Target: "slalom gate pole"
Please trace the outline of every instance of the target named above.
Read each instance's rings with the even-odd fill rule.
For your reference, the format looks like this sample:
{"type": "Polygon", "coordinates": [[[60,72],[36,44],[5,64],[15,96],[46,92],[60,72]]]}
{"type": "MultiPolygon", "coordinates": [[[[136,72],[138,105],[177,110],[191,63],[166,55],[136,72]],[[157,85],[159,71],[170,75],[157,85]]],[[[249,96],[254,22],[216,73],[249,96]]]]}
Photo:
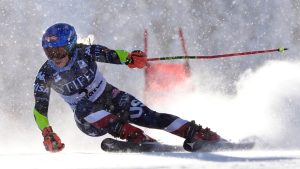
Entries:
{"type": "Polygon", "coordinates": [[[187,52],[185,40],[183,34],[182,28],[180,26],[179,31],[179,36],[183,51],[185,56],[188,56],[188,52],[187,52]]]}
{"type": "MultiPolygon", "coordinates": [[[[184,56],[188,56],[188,54],[185,41],[182,28],[180,27],[178,31],[179,37],[181,44],[184,55],[184,56]]],[[[187,58],[185,58],[185,64],[184,62],[185,68],[185,72],[189,77],[191,74],[191,67],[190,69],[189,59],[187,58]]]]}
{"type": "Polygon", "coordinates": [[[144,31],[144,51],[147,55],[148,51],[148,32],[146,28],[144,31]]]}
{"type": "Polygon", "coordinates": [[[147,61],[151,61],[166,60],[184,59],[210,59],[219,58],[232,57],[236,56],[251,55],[265,53],[278,52],[282,53],[286,50],[288,50],[288,48],[276,48],[278,49],[262,50],[256,51],[252,51],[236,53],[225,54],[215,55],[197,56],[174,56],[162,57],[152,58],[148,58],[147,61]]]}

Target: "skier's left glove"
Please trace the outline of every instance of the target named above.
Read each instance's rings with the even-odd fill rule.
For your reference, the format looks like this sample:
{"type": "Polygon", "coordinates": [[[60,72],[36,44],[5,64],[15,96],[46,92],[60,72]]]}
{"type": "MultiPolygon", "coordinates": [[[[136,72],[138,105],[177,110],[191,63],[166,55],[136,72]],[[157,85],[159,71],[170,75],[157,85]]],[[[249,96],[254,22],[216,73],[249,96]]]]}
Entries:
{"type": "Polygon", "coordinates": [[[128,56],[129,61],[128,66],[130,68],[142,68],[146,66],[147,62],[147,56],[144,52],[139,50],[134,50],[136,51],[132,51],[128,56]]]}
{"type": "Polygon", "coordinates": [[[58,137],[56,133],[54,133],[51,126],[47,127],[42,130],[42,134],[44,138],[43,144],[44,144],[46,150],[50,152],[58,152],[62,150],[65,146],[61,141],[59,137],[58,137]]]}

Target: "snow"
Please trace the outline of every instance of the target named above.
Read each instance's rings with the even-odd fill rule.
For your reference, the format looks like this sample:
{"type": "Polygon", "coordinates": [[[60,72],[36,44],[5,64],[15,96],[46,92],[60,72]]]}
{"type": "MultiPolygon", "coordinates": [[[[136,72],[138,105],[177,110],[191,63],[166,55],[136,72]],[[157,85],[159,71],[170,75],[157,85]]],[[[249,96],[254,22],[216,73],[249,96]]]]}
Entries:
{"type": "Polygon", "coordinates": [[[5,166],[5,169],[36,169],[40,168],[47,169],[99,169],[115,169],[119,168],[126,169],[148,169],[152,168],[159,169],[200,169],[198,168],[209,169],[219,168],[226,169],[245,169],[243,168],[264,169],[268,168],[277,169],[294,169],[299,167],[300,163],[300,151],[236,151],[232,152],[205,153],[124,153],[108,153],[100,152],[96,153],[82,152],[51,154],[47,153],[29,154],[10,154],[0,155],[1,166],[5,166]]]}
{"type": "MultiPolygon", "coordinates": [[[[201,1],[161,0],[142,1],[138,0],[101,1],[35,0],[26,1],[14,0],[0,0],[0,7],[0,116],[0,168],[36,169],[59,168],[65,169],[138,168],[171,168],[190,169],[195,168],[212,169],[216,168],[245,169],[294,169],[300,167],[300,112],[300,67],[299,56],[300,46],[299,35],[300,21],[299,2],[294,0],[253,1],[229,1],[205,0],[201,1]],[[52,92],[49,110],[49,120],[55,132],[60,136],[66,147],[62,152],[53,154],[45,151],[42,142],[42,136],[34,121],[32,111],[34,102],[32,85],[37,72],[46,59],[40,44],[41,36],[46,28],[57,22],[66,22],[75,26],[80,40],[89,36],[94,43],[101,44],[113,49],[124,49],[129,51],[143,48],[143,32],[147,27],[149,35],[149,57],[183,55],[178,36],[178,28],[182,26],[189,55],[210,55],[286,47],[290,49],[283,54],[277,53],[201,61],[197,60],[191,61],[192,74],[187,87],[182,86],[167,95],[171,98],[170,103],[150,105],[151,109],[177,115],[188,120],[194,120],[204,126],[209,127],[225,138],[234,141],[253,136],[258,137],[260,141],[254,150],[245,151],[202,153],[175,152],[171,153],[107,153],[100,150],[101,138],[92,138],[85,135],[78,130],[74,122],[71,110],[56,93],[52,92]],[[193,92],[187,91],[192,86],[193,92]]],[[[125,66],[103,64],[99,63],[99,67],[109,82],[123,90],[133,94],[143,101],[144,77],[143,71],[129,69],[125,66]]],[[[162,131],[144,129],[147,133],[162,142],[181,145],[184,140],[162,131]]]]}

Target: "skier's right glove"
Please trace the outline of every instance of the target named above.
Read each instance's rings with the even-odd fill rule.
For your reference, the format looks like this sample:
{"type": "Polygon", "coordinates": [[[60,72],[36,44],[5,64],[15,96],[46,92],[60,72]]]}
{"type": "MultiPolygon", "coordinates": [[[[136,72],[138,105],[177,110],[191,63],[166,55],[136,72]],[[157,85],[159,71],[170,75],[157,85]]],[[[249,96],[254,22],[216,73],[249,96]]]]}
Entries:
{"type": "Polygon", "coordinates": [[[144,52],[139,50],[134,50],[136,51],[132,51],[128,56],[128,59],[131,61],[128,63],[128,67],[131,68],[140,68],[140,69],[146,66],[147,62],[147,56],[144,52]]]}
{"type": "Polygon", "coordinates": [[[44,138],[43,144],[44,144],[46,150],[50,152],[57,152],[61,151],[64,147],[65,146],[61,141],[59,137],[58,137],[56,133],[54,133],[51,126],[50,126],[48,127],[47,127],[42,130],[42,134],[44,138]]]}

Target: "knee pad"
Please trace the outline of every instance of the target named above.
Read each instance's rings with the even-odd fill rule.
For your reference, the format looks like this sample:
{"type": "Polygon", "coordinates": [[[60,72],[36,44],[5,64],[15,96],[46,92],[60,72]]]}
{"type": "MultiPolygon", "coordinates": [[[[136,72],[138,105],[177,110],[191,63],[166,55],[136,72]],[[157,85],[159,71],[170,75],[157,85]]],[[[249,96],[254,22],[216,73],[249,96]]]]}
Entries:
{"type": "Polygon", "coordinates": [[[89,136],[95,137],[102,136],[108,133],[108,130],[105,128],[96,128],[90,124],[83,120],[80,120],[76,119],[76,124],[79,129],[84,133],[89,136]]]}

